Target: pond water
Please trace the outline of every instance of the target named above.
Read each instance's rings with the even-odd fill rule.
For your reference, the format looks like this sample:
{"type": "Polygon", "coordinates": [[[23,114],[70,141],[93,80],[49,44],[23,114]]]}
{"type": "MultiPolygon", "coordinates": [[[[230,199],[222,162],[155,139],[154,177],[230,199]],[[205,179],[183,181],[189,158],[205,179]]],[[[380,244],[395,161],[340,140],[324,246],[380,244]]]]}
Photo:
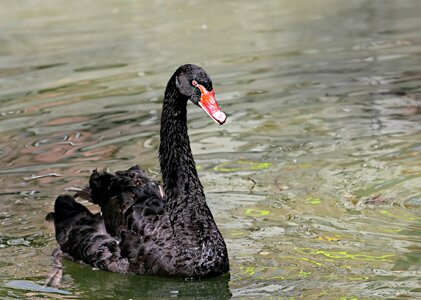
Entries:
{"type": "Polygon", "coordinates": [[[215,1],[124,1],[4,0],[0,5],[0,298],[141,299],[172,298],[218,299],[266,297],[276,299],[360,299],[421,297],[421,32],[421,1],[356,0],[352,1],[215,1]],[[127,276],[99,271],[66,261],[63,282],[58,290],[44,290],[42,286],[51,265],[51,252],[56,246],[52,225],[44,220],[57,195],[72,187],[84,186],[93,168],[125,169],[137,162],[159,178],[157,151],[159,143],[159,119],[164,87],[176,67],[187,62],[202,65],[212,77],[220,106],[229,115],[227,124],[218,128],[200,109],[190,106],[188,115],[192,147],[210,207],[227,242],[231,264],[230,276],[200,281],[185,281],[154,277],[127,276]]]}

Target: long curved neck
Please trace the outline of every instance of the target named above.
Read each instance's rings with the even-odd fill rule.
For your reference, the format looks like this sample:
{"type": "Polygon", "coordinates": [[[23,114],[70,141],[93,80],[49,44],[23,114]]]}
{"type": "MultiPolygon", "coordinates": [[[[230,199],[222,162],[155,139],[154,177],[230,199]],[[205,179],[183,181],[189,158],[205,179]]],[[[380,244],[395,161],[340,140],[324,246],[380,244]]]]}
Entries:
{"type": "Polygon", "coordinates": [[[161,120],[159,158],[166,196],[166,204],[177,247],[177,251],[181,251],[180,258],[182,259],[190,252],[191,260],[198,264],[205,258],[209,260],[209,253],[215,253],[215,260],[211,263],[218,268],[223,268],[224,272],[228,270],[228,256],[225,243],[215,223],[211,212],[206,203],[202,185],[199,179],[190,146],[187,128],[186,109],[187,100],[183,100],[175,87],[174,80],[170,80],[166,89],[161,120]]]}
{"type": "Polygon", "coordinates": [[[169,216],[176,238],[180,245],[183,244],[187,247],[197,247],[220,235],[213,218],[212,214],[207,205],[202,185],[199,179],[190,146],[187,128],[186,111],[186,104],[187,100],[183,100],[175,88],[174,84],[171,80],[166,90],[161,119],[161,139],[159,151],[159,156],[165,191],[167,199],[166,204],[168,210],[169,216]]]}
{"type": "Polygon", "coordinates": [[[160,144],[159,153],[160,165],[166,194],[169,202],[181,198],[198,197],[204,199],[203,187],[200,182],[191,150],[187,127],[186,110],[187,100],[183,98],[177,91],[173,80],[170,80],[166,90],[161,119],[160,144]]]}

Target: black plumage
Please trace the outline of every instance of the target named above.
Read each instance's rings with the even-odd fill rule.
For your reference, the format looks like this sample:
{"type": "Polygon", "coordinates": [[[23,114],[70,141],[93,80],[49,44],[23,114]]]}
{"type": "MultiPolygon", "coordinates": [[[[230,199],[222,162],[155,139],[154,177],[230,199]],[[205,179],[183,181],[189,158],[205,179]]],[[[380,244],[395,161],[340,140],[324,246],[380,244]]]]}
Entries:
{"type": "Polygon", "coordinates": [[[188,99],[200,106],[218,123],[224,123],[226,117],[219,109],[213,96],[213,89],[211,80],[202,68],[190,64],[179,67],[169,81],[165,93],[161,121],[159,156],[164,186],[148,177],[142,169],[137,166],[132,167],[126,171],[112,173],[93,171],[89,181],[89,197],[91,202],[101,206],[101,214],[92,214],[87,208],[75,201],[73,197],[66,195],[58,197],[55,203],[54,212],[49,214],[49,218],[54,220],[57,240],[63,252],[75,260],[80,260],[90,265],[101,269],[115,272],[193,278],[203,278],[221,275],[229,270],[228,254],[224,240],[216,225],[211,212],[206,203],[204,191],[198,176],[190,145],[187,129],[186,107],[188,99]]]}

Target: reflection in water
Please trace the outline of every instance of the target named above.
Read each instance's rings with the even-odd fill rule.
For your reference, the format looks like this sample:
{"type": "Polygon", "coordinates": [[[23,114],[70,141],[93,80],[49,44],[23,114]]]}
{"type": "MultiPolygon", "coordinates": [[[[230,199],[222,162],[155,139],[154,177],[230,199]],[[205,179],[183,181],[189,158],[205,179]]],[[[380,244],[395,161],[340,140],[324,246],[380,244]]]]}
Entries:
{"type": "Polygon", "coordinates": [[[137,299],[172,298],[173,297],[196,299],[194,298],[207,299],[230,299],[231,295],[228,284],[229,280],[229,274],[216,278],[205,280],[194,280],[192,281],[157,277],[124,275],[101,271],[92,271],[90,267],[82,266],[71,263],[67,263],[65,269],[68,277],[64,279],[71,285],[77,296],[80,293],[81,298],[88,299],[106,298],[115,299],[128,298],[137,299]]]}
{"type": "MultiPolygon", "coordinates": [[[[168,77],[178,65],[191,62],[205,66],[212,76],[220,105],[229,114],[227,123],[218,129],[193,106],[189,107],[189,124],[192,147],[209,204],[228,245],[232,270],[231,276],[208,281],[188,282],[158,278],[124,276],[95,271],[70,263],[66,264],[65,289],[80,297],[138,298],[219,296],[223,298],[268,296],[277,297],[331,298],[419,297],[421,181],[420,152],[420,89],[419,55],[421,48],[419,11],[421,4],[416,1],[387,2],[374,0],[338,1],[268,1],[263,5],[254,1],[208,2],[205,15],[203,4],[195,1],[153,3],[97,1],[82,4],[60,1],[30,1],[23,6],[16,2],[0,3],[0,120],[0,279],[5,283],[14,280],[28,280],[42,285],[50,265],[50,254],[55,245],[52,227],[43,221],[56,196],[70,187],[84,187],[92,168],[124,169],[137,162],[159,178],[157,156],[159,123],[162,95],[168,77]]],[[[23,298],[27,293],[0,285],[0,297],[23,298]]]]}

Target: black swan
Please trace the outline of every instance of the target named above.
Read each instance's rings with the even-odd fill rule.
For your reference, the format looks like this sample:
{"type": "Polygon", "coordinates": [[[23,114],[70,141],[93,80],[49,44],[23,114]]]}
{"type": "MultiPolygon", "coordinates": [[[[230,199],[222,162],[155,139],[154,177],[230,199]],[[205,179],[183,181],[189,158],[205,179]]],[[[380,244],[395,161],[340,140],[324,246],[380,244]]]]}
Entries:
{"type": "Polygon", "coordinates": [[[188,99],[199,106],[217,123],[221,125],[225,122],[226,116],[219,108],[215,98],[212,83],[209,77],[201,67],[191,64],[187,64],[179,67],[168,82],[165,92],[161,121],[159,156],[163,182],[163,187],[157,182],[148,177],[142,169],[137,166],[132,167],[126,171],[119,171],[114,174],[94,170],[89,181],[89,188],[75,196],[86,198],[101,207],[101,213],[93,214],[84,206],[68,195],[61,195],[55,200],[54,212],[47,214],[47,219],[54,221],[56,238],[60,247],[53,256],[60,257],[64,255],[75,261],[80,261],[100,269],[114,272],[134,274],[157,275],[187,278],[205,278],[218,276],[229,271],[229,260],[225,242],[206,203],[204,191],[198,176],[192,154],[187,130],[186,107],[188,99]]]}

